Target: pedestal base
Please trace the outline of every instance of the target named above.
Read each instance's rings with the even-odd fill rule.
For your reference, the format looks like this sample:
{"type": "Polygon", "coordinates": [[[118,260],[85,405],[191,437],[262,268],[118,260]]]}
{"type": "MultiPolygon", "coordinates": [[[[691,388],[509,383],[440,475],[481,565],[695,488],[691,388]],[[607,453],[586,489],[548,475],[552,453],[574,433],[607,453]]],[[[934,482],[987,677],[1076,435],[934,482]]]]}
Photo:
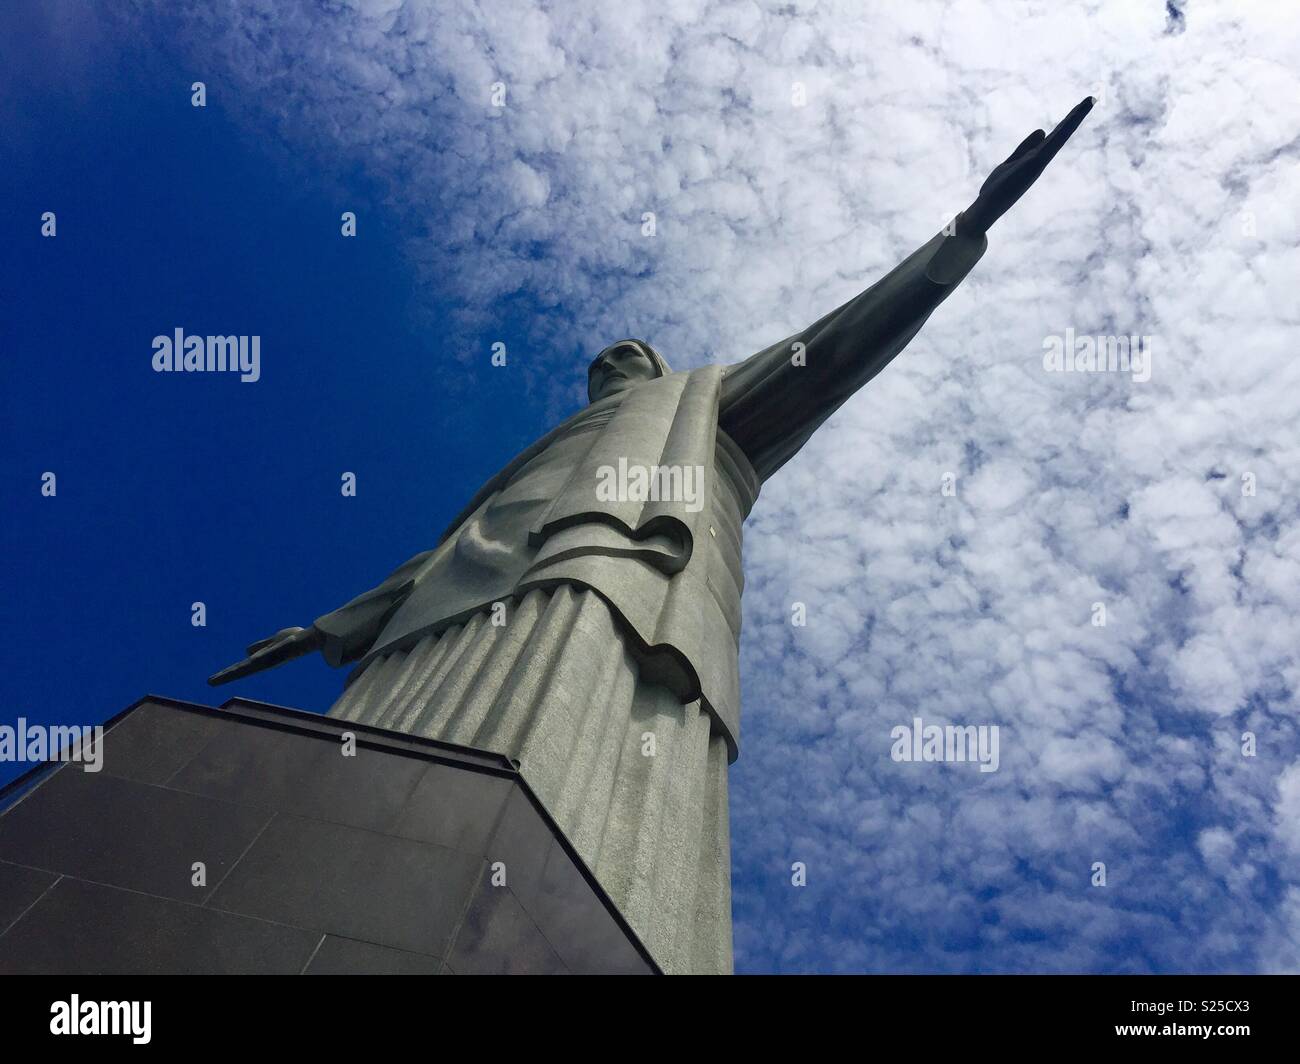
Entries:
{"type": "Polygon", "coordinates": [[[494,754],[235,698],[218,710],[150,695],[108,723],[100,772],[88,772],[77,762],[40,767],[0,792],[0,972],[85,973],[654,973],[659,969],[510,761],[494,754]]]}

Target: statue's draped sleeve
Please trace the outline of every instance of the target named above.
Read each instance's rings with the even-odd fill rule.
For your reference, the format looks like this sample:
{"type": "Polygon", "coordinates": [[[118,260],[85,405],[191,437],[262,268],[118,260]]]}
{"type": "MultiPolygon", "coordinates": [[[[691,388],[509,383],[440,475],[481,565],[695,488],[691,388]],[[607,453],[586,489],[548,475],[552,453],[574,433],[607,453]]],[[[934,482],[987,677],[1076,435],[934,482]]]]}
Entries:
{"type": "Polygon", "coordinates": [[[436,552],[428,551],[415,556],[396,569],[378,586],[363,593],[341,607],[315,620],[313,625],[322,635],[321,654],[330,665],[336,667],[360,657],[368,650],[388,620],[409,594],[420,571],[436,552]]]}
{"type": "Polygon", "coordinates": [[[985,236],[945,236],[941,232],[874,285],[807,328],[726,369],[720,398],[719,425],[747,456],[761,480],[767,479],[791,458],[829,416],[903,350],[938,305],[954,290],[988,247],[985,236]]]}

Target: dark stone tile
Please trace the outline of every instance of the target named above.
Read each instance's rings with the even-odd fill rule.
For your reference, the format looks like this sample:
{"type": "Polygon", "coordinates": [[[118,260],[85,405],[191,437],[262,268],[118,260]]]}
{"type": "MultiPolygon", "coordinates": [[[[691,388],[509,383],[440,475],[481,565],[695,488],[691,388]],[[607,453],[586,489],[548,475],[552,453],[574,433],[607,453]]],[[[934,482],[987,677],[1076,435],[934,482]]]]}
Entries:
{"type": "Polygon", "coordinates": [[[554,835],[521,788],[511,795],[487,856],[490,862],[501,861],[506,865],[508,885],[524,909],[559,954],[564,964],[574,973],[648,974],[653,971],[569,854],[554,835]]]}
{"type": "MultiPolygon", "coordinates": [[[[24,800],[26,796],[37,788],[56,772],[68,767],[67,763],[54,765],[47,763],[34,770],[24,773],[10,784],[11,788],[0,799],[0,816],[24,800]]],[[[76,771],[82,770],[77,766],[76,771]]]]}
{"type": "Polygon", "coordinates": [[[171,787],[227,801],[262,806],[276,811],[381,831],[394,824],[428,764],[425,760],[357,746],[353,756],[344,756],[342,743],[334,737],[312,735],[245,723],[216,737],[169,782],[171,787]]]}
{"type": "Polygon", "coordinates": [[[508,884],[521,901],[536,893],[540,885],[549,853],[554,841],[550,828],[538,812],[523,789],[517,785],[512,788],[488,848],[488,860],[506,862],[508,884]]]}
{"type": "Polygon", "coordinates": [[[238,723],[218,716],[150,703],[146,703],[136,708],[104,734],[103,771],[110,775],[146,783],[163,784],[192,758],[221,731],[228,733],[238,730],[238,723]]]}
{"type": "Polygon", "coordinates": [[[0,935],[23,914],[58,877],[54,874],[0,862],[0,935]]]}
{"type": "Polygon", "coordinates": [[[319,941],[319,934],[65,877],[0,940],[0,974],[297,974],[319,941]]]}
{"type": "Polygon", "coordinates": [[[566,974],[566,970],[558,955],[507,887],[490,885],[491,872],[485,872],[446,962],[457,974],[566,974]]]}
{"type": "Polygon", "coordinates": [[[480,856],[485,855],[491,838],[506,801],[515,785],[510,779],[441,764],[429,764],[392,830],[394,834],[442,845],[480,856]]]}
{"type": "Polygon", "coordinates": [[[213,896],[210,906],[441,958],[483,866],[482,859],[429,844],[325,822],[294,817],[277,817],[213,896]]]}
{"type": "Polygon", "coordinates": [[[570,968],[575,971],[592,974],[653,974],[654,968],[638,951],[629,936],[557,840],[549,853],[537,891],[529,900],[529,911],[570,968]]]}
{"type": "Polygon", "coordinates": [[[71,765],[53,775],[0,818],[0,859],[112,885],[189,901],[201,901],[228,871],[268,820],[266,813],[100,773],[84,773],[79,766],[71,765]],[[193,862],[206,864],[206,887],[192,886],[193,862]]]}
{"type": "Polygon", "coordinates": [[[444,973],[445,967],[438,958],[345,938],[327,936],[309,964],[304,975],[338,975],[361,974],[390,975],[435,975],[444,973]]]}

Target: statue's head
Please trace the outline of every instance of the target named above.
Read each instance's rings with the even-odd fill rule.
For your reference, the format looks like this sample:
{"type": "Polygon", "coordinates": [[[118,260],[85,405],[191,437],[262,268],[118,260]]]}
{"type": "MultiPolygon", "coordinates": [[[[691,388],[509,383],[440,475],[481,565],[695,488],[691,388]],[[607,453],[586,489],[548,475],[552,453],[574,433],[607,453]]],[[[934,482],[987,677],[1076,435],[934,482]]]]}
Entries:
{"type": "Polygon", "coordinates": [[[605,348],[593,360],[588,369],[588,395],[591,402],[622,392],[637,383],[664,376],[671,372],[665,360],[646,342],[634,339],[623,339],[605,348]]]}

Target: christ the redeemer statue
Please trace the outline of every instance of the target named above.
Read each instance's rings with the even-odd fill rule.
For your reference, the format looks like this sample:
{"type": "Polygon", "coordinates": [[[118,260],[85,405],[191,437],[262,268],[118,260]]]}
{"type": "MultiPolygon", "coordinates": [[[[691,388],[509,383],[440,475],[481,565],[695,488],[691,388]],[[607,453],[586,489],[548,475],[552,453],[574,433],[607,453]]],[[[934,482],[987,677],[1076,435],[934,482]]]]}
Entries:
{"type": "Polygon", "coordinates": [[[896,357],[985,252],[987,230],[1028,189],[1091,109],[1087,98],[1049,135],[1036,130],[985,181],[973,205],[875,285],[804,330],[736,364],[675,373],[649,344],[625,339],[602,350],[588,368],[589,404],[517,456],[479,490],[431,549],[405,562],[380,584],[304,628],[288,628],[250,647],[247,658],[210,679],[221,684],[318,649],[332,665],[359,662],[330,716],[504,753],[519,760],[523,774],[665,972],[727,973],[732,967],[727,768],[738,754],[742,526],[762,487],[842,404],[896,357]],[[658,486],[688,484],[691,471],[703,470],[702,490],[608,492],[610,470],[640,471],[658,486]]]}

